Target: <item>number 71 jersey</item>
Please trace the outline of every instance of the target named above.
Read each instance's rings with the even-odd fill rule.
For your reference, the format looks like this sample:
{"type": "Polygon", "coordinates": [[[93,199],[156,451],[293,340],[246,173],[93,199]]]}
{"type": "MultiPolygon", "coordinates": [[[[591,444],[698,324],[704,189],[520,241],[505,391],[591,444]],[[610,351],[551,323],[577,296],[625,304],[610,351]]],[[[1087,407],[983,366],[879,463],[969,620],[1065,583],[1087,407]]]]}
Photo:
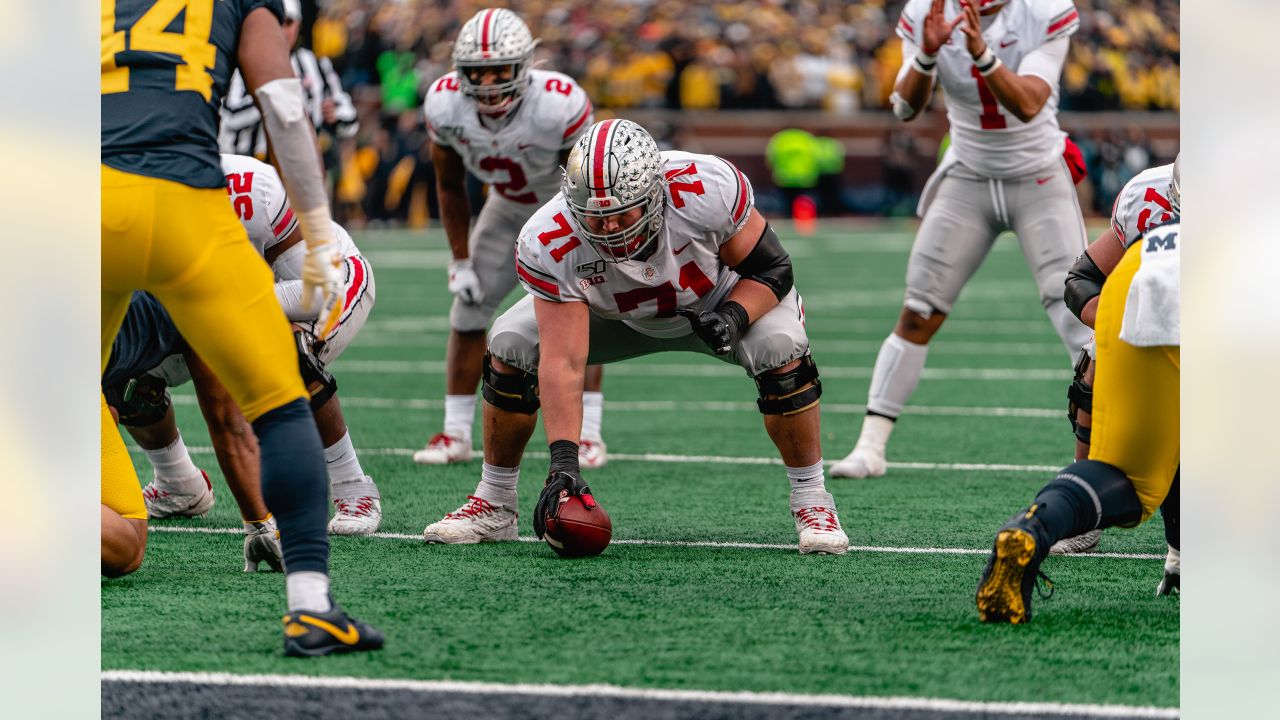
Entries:
{"type": "Polygon", "coordinates": [[[711,310],[725,298],[740,278],[719,257],[720,247],[737,234],[746,223],[753,205],[752,189],[745,176],[730,163],[718,157],[675,151],[661,153],[666,183],[662,224],[655,248],[647,259],[617,263],[606,261],[582,236],[563,196],[559,194],[534,214],[521,232],[516,245],[517,275],[529,294],[553,302],[586,302],[592,313],[607,319],[618,320],[647,336],[663,338],[679,337],[691,333],[689,321],[674,314],[677,307],[711,310]]]}
{"type": "Polygon", "coordinates": [[[462,93],[456,71],[443,76],[431,84],[424,102],[424,110],[431,141],[458,152],[467,170],[506,200],[534,208],[558,193],[561,181],[560,157],[593,122],[593,108],[585,92],[568,75],[533,68],[529,71],[530,82],[512,116],[492,130],[482,122],[477,112],[475,102],[462,93]]]}

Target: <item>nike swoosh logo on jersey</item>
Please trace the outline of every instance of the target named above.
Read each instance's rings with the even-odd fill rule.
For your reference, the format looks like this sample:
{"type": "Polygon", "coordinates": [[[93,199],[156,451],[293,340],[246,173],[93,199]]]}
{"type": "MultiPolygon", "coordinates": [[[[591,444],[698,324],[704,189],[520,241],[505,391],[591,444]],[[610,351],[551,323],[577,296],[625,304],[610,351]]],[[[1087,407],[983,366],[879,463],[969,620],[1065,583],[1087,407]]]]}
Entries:
{"type": "Polygon", "coordinates": [[[1052,176],[1048,177],[1042,178],[1037,178],[1036,181],[1038,185],[1042,185],[1046,183],[1052,179],[1052,176]]]}
{"type": "Polygon", "coordinates": [[[1006,41],[1001,41],[999,47],[1004,48],[1016,43],[1017,39],[1006,41]]]}
{"type": "Polygon", "coordinates": [[[673,251],[673,255],[678,255],[692,243],[692,241],[690,241],[678,249],[673,251]]]}
{"type": "Polygon", "coordinates": [[[533,146],[535,144],[529,143],[531,144],[517,144],[517,149],[519,150],[523,150],[533,146]]]}

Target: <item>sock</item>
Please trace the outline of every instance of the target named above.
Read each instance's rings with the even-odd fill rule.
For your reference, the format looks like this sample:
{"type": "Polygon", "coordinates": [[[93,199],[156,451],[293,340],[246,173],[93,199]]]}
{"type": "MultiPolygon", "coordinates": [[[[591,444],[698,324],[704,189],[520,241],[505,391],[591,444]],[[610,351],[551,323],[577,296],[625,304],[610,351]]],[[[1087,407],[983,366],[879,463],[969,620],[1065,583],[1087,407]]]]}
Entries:
{"type": "Polygon", "coordinates": [[[880,415],[868,414],[864,418],[860,435],[855,447],[867,447],[876,448],[882,455],[895,425],[894,420],[880,415]]]}
{"type": "Polygon", "coordinates": [[[1180,471],[1175,474],[1170,490],[1160,508],[1165,527],[1165,535],[1168,546],[1175,552],[1180,550],[1180,471]]]}
{"type": "Polygon", "coordinates": [[[365,474],[360,464],[348,431],[334,444],[324,449],[324,454],[327,472],[330,483],[335,486],[341,483],[357,482],[364,480],[365,474]]]}
{"type": "Polygon", "coordinates": [[[520,471],[519,467],[507,468],[491,465],[486,462],[482,466],[482,477],[474,495],[496,505],[504,505],[513,509],[517,507],[517,487],[520,471]]]}
{"type": "Polygon", "coordinates": [[[929,345],[912,343],[891,332],[884,342],[877,356],[869,391],[867,407],[870,412],[890,418],[897,418],[917,386],[924,367],[929,345]]]}
{"type": "Polygon", "coordinates": [[[602,439],[601,431],[603,408],[603,392],[584,391],[582,396],[583,412],[581,438],[599,443],[602,439]]]}
{"type": "Polygon", "coordinates": [[[328,575],[329,544],[327,533],[328,511],[328,491],[323,449],[310,407],[306,400],[299,399],[267,412],[251,423],[260,445],[261,483],[264,501],[276,519],[281,538],[284,562],[289,573],[312,572],[328,575]]]}
{"type": "Polygon", "coordinates": [[[290,572],[286,576],[286,584],[288,608],[290,612],[301,611],[308,611],[320,613],[328,612],[332,607],[329,592],[329,578],[325,573],[311,571],[290,572]]]}
{"type": "Polygon", "coordinates": [[[822,460],[820,459],[816,464],[803,467],[795,467],[787,466],[786,471],[791,487],[790,502],[792,510],[815,506],[834,507],[834,502],[832,497],[825,487],[825,479],[822,460]]]}
{"type": "Polygon", "coordinates": [[[192,461],[180,433],[170,445],[160,449],[144,451],[154,470],[155,478],[167,487],[175,489],[181,493],[197,493],[205,484],[199,468],[192,461]]]}
{"type": "Polygon", "coordinates": [[[449,435],[456,437],[469,439],[472,435],[472,428],[474,424],[476,397],[474,393],[469,395],[445,395],[445,409],[444,432],[449,435]]]}
{"type": "Polygon", "coordinates": [[[1035,517],[1039,519],[1049,536],[1045,539],[1050,544],[1067,537],[1073,537],[1097,528],[1102,529],[1118,525],[1131,527],[1141,519],[1143,508],[1131,482],[1118,468],[1096,460],[1083,460],[1067,466],[1035,498],[1035,517]]]}

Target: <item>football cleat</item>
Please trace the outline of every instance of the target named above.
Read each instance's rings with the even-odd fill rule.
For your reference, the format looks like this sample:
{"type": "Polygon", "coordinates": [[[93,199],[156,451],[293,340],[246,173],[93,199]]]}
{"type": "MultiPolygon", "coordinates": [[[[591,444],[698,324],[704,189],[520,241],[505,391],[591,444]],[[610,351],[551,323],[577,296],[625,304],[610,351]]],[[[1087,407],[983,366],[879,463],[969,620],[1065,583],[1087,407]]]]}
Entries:
{"type": "Polygon", "coordinates": [[[473,544],[482,542],[513,541],[517,539],[517,522],[518,514],[515,510],[504,505],[495,505],[477,496],[468,496],[468,502],[424,529],[424,540],[429,543],[462,544],[473,544]]]}
{"type": "Polygon", "coordinates": [[[215,503],[215,497],[207,472],[200,470],[202,482],[196,493],[181,493],[158,480],[154,480],[143,489],[143,496],[149,518],[196,517],[203,515],[211,509],[215,503]]]}
{"type": "Polygon", "coordinates": [[[831,477],[852,478],[858,479],[883,476],[886,471],[886,463],[884,449],[866,445],[858,445],[849,455],[832,466],[829,473],[831,477]]]}
{"type": "Polygon", "coordinates": [[[578,456],[581,469],[595,469],[600,468],[607,464],[607,447],[601,439],[596,441],[581,439],[578,446],[578,456]]]}
{"type": "Polygon", "coordinates": [[[379,493],[371,478],[365,475],[365,482],[355,483],[355,487],[345,491],[343,496],[335,496],[332,501],[337,511],[327,527],[330,535],[366,536],[371,535],[379,528],[382,517],[379,493]]]}
{"type": "Polygon", "coordinates": [[[1034,514],[1037,506],[1033,505],[1029,510],[1014,517],[998,531],[992,550],[982,574],[976,595],[976,603],[980,620],[989,623],[1025,624],[1031,620],[1032,593],[1038,578],[1043,578],[1049,589],[1046,598],[1052,595],[1053,583],[1040,570],[1040,565],[1049,552],[1041,540],[1044,534],[1043,527],[1034,514]]]}
{"type": "Polygon", "coordinates": [[[459,437],[441,432],[431,438],[423,449],[416,451],[413,455],[414,462],[423,465],[442,465],[468,461],[471,457],[471,440],[469,436],[459,437]]]}
{"type": "Polygon", "coordinates": [[[849,540],[841,525],[834,507],[818,506],[799,508],[792,511],[799,539],[799,554],[811,554],[809,553],[840,555],[847,553],[849,546],[849,540]]]}
{"type": "Polygon", "coordinates": [[[244,546],[244,555],[245,561],[244,572],[249,573],[257,572],[261,563],[266,563],[270,572],[283,572],[283,554],[276,522],[273,516],[268,516],[264,521],[244,521],[244,527],[246,535],[244,546]]]}
{"type": "Polygon", "coordinates": [[[1156,596],[1176,594],[1180,595],[1180,550],[1169,546],[1164,566],[1164,575],[1156,590],[1156,596]]]}
{"type": "Polygon", "coordinates": [[[303,610],[291,612],[284,616],[284,645],[285,655],[291,657],[315,657],[341,653],[378,650],[384,646],[384,637],[380,631],[368,624],[347,615],[335,602],[329,611],[324,613],[303,610]]]}
{"type": "Polygon", "coordinates": [[[1093,552],[1097,547],[1103,530],[1097,529],[1073,537],[1060,540],[1051,546],[1049,553],[1056,555],[1075,554],[1093,552]]]}

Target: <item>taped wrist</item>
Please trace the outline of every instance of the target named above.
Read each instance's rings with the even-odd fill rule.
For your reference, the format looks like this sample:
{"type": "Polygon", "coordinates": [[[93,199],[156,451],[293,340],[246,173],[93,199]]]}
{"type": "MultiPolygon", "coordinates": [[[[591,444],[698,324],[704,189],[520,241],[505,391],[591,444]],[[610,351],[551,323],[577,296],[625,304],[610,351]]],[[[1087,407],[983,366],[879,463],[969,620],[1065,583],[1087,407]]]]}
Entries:
{"type": "Polygon", "coordinates": [[[789,256],[781,244],[776,232],[767,223],[754,248],[739,264],[731,268],[741,276],[768,286],[778,300],[784,298],[793,288],[793,270],[789,256]]]}
{"type": "Polygon", "coordinates": [[[1068,272],[1065,283],[1064,301],[1067,306],[1076,317],[1080,318],[1084,309],[1090,300],[1100,295],[1107,276],[1096,264],[1087,251],[1075,260],[1075,262],[1068,272]]]}
{"type": "Polygon", "coordinates": [[[1001,62],[990,49],[990,47],[986,47],[980,56],[974,59],[975,67],[982,76],[988,76],[998,68],[1001,62]]]}
{"type": "Polygon", "coordinates": [[[282,178],[292,205],[297,213],[304,239],[310,249],[334,240],[328,202],[318,158],[314,129],[304,108],[301,82],[296,78],[278,78],[262,85],[255,92],[273,152],[280,166],[282,178]]]}
{"type": "Polygon", "coordinates": [[[568,440],[557,440],[549,444],[550,459],[550,473],[567,472],[580,473],[578,450],[578,444],[568,440]]]}
{"type": "Polygon", "coordinates": [[[914,57],[912,61],[912,66],[917,72],[930,77],[936,76],[936,72],[937,60],[936,56],[921,52],[914,57]]]}

